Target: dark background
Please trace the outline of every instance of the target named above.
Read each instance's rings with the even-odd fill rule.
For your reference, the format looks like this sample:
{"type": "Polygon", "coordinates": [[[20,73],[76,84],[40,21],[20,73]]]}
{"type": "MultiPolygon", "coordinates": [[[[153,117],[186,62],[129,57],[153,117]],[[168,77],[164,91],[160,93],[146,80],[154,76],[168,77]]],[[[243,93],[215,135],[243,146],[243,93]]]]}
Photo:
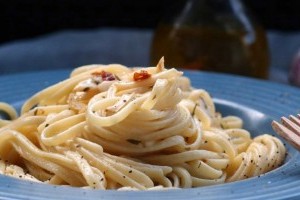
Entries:
{"type": "MultiPolygon", "coordinates": [[[[174,2],[178,2],[178,0],[149,0],[142,1],[134,0],[87,0],[83,1],[59,0],[47,0],[43,1],[39,0],[10,0],[10,1],[0,1],[0,22],[1,26],[0,37],[0,43],[3,43],[18,39],[28,38],[39,35],[67,29],[86,29],[106,27],[131,28],[150,29],[154,29],[158,22],[174,2]]],[[[276,30],[290,32],[300,30],[300,11],[299,13],[300,4],[300,0],[244,0],[244,2],[252,11],[267,30],[276,30]]],[[[186,0],[179,0],[183,2],[186,0]]]]}

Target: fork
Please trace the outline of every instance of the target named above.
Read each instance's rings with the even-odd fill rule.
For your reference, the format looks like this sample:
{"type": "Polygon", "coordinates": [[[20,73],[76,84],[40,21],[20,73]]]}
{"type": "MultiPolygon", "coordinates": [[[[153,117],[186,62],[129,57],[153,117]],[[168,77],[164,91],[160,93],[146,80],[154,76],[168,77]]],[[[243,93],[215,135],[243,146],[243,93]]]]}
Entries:
{"type": "Polygon", "coordinates": [[[293,146],[298,150],[300,151],[300,114],[297,114],[297,117],[292,115],[289,116],[289,118],[283,117],[281,117],[281,123],[278,122],[274,120],[272,123],[272,127],[277,134],[281,136],[293,146]]]}

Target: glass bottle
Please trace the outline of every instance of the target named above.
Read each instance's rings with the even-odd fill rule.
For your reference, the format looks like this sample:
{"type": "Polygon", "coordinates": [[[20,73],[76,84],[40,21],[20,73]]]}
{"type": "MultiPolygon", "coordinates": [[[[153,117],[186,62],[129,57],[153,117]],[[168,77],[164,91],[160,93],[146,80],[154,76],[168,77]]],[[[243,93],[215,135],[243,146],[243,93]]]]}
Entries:
{"type": "Polygon", "coordinates": [[[151,65],[156,64],[161,57],[165,56],[166,66],[173,67],[230,73],[259,78],[268,78],[268,73],[269,59],[268,48],[265,31],[261,25],[257,23],[241,1],[237,0],[187,0],[179,12],[168,13],[167,17],[162,20],[155,31],[152,43],[151,52],[151,65]]]}

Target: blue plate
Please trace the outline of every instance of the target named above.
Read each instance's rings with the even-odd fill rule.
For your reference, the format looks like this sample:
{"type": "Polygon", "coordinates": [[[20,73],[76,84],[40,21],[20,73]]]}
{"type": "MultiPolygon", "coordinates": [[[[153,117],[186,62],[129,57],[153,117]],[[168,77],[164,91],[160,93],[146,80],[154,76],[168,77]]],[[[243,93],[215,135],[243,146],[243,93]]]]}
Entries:
{"type": "MultiPolygon", "coordinates": [[[[240,199],[244,198],[249,199],[265,199],[300,198],[300,162],[299,153],[287,144],[288,154],[286,161],[282,166],[262,176],[250,178],[246,180],[214,186],[186,189],[158,191],[141,191],[137,192],[129,191],[111,191],[91,190],[61,186],[57,186],[35,183],[16,179],[0,175],[0,199],[112,199],[132,199],[130,200],[154,199],[240,199]]],[[[300,113],[300,90],[294,87],[271,82],[229,75],[189,71],[185,71],[185,75],[190,78],[194,87],[203,88],[209,92],[213,97],[216,103],[217,109],[225,115],[238,115],[244,120],[246,129],[250,130],[253,136],[265,133],[275,134],[270,125],[272,120],[278,120],[281,116],[286,115],[300,113]]],[[[46,71],[17,74],[4,76],[0,76],[0,101],[4,101],[10,103],[19,108],[25,100],[38,91],[52,84],[64,79],[69,75],[70,71],[66,70],[58,70],[54,71],[46,71]]]]}

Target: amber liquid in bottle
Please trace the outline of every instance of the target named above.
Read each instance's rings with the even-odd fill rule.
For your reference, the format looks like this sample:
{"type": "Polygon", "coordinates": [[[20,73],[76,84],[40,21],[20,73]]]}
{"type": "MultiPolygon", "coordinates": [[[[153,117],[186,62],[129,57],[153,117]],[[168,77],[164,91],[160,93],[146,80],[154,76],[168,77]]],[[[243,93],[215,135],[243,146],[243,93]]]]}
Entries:
{"type": "Polygon", "coordinates": [[[172,67],[210,71],[236,74],[264,79],[268,77],[268,68],[269,62],[267,41],[264,30],[260,25],[254,26],[249,31],[239,27],[230,30],[226,29],[226,24],[219,27],[214,25],[204,26],[197,26],[181,24],[179,27],[165,23],[161,23],[156,30],[153,39],[151,51],[151,64],[154,66],[163,55],[165,58],[166,66],[172,67]]]}

